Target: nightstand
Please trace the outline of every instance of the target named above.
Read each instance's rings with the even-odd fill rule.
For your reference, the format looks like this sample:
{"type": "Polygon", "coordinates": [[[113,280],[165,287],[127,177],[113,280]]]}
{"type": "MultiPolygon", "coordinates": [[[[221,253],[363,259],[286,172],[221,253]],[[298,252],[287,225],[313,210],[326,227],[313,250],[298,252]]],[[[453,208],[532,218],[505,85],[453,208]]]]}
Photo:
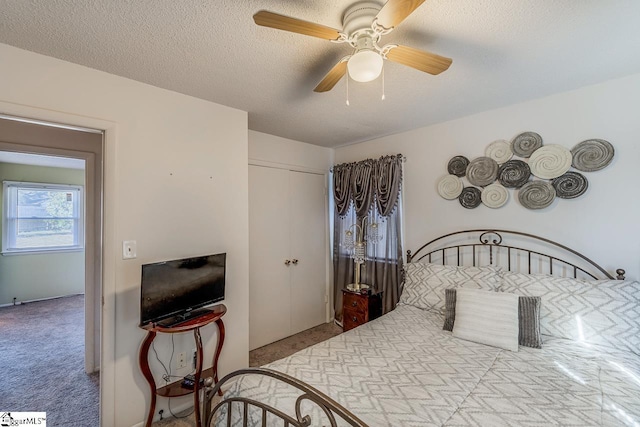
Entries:
{"type": "Polygon", "coordinates": [[[382,314],[382,304],[381,297],[382,293],[375,294],[371,294],[355,292],[343,289],[343,331],[347,331],[363,324],[378,317],[382,314]]]}

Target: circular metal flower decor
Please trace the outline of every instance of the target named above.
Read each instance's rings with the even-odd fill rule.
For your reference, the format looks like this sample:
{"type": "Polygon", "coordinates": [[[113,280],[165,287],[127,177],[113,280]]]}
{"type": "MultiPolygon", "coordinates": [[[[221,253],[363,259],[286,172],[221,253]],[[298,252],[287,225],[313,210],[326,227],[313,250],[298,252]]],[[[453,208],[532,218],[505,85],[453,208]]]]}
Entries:
{"type": "Polygon", "coordinates": [[[556,197],[562,199],[572,199],[582,196],[588,190],[589,182],[584,175],[575,171],[570,171],[571,167],[583,172],[598,171],[608,166],[612,161],[615,153],[612,144],[603,139],[588,139],[577,144],[570,150],[560,145],[554,144],[543,145],[542,138],[537,132],[521,132],[509,142],[501,139],[492,142],[485,148],[485,155],[469,161],[467,157],[459,155],[451,157],[446,168],[450,174],[439,179],[437,185],[437,191],[444,199],[451,200],[457,198],[462,206],[468,209],[473,209],[482,204],[490,208],[498,208],[506,204],[510,197],[508,188],[518,189],[517,198],[522,206],[534,210],[543,209],[551,205],[556,197]],[[532,175],[538,178],[532,181],[532,175]],[[467,181],[470,186],[465,187],[467,181]],[[523,159],[512,158],[517,156],[523,159]]]}
{"type": "Polygon", "coordinates": [[[492,183],[496,180],[499,166],[495,160],[488,157],[478,157],[470,162],[466,171],[466,176],[468,180],[472,185],[484,187],[492,183]]]}
{"type": "Polygon", "coordinates": [[[570,171],[550,182],[555,189],[557,197],[565,199],[571,199],[576,198],[585,193],[588,187],[588,182],[585,176],[577,172],[570,171]]]}
{"type": "Polygon", "coordinates": [[[534,210],[546,208],[552,203],[556,195],[556,192],[554,188],[549,182],[543,181],[531,181],[523,186],[518,193],[518,198],[521,204],[526,208],[534,210]]]}
{"type": "Polygon", "coordinates": [[[530,157],[533,152],[542,147],[542,137],[538,134],[534,132],[523,132],[514,138],[511,143],[511,148],[513,153],[518,156],[524,158],[530,157]]]}
{"type": "Polygon", "coordinates": [[[441,197],[445,199],[450,200],[454,199],[458,197],[462,191],[464,186],[461,179],[454,175],[447,175],[440,179],[437,186],[437,190],[441,197]]]}
{"type": "Polygon", "coordinates": [[[474,187],[465,187],[462,191],[458,198],[459,201],[462,206],[468,209],[473,209],[480,205],[481,201],[481,192],[478,188],[474,187]]]}
{"type": "Polygon", "coordinates": [[[547,145],[538,149],[530,156],[529,165],[532,173],[536,176],[543,179],[551,179],[556,178],[562,175],[570,169],[572,161],[572,156],[570,151],[563,146],[555,145],[547,145]]]}
{"type": "Polygon", "coordinates": [[[513,157],[513,153],[511,148],[511,144],[505,140],[496,140],[487,146],[485,153],[486,156],[495,160],[498,164],[502,164],[508,161],[513,157]]]}
{"type": "Polygon", "coordinates": [[[469,164],[469,160],[463,156],[454,156],[449,162],[447,168],[449,174],[454,175],[458,177],[462,177],[466,175],[466,170],[469,164]]]}
{"type": "Polygon", "coordinates": [[[481,200],[484,205],[490,208],[498,208],[502,206],[507,202],[508,198],[508,192],[506,188],[498,183],[494,183],[486,187],[482,191],[481,196],[481,200]]]}
{"type": "Polygon", "coordinates": [[[591,139],[580,142],[570,150],[573,156],[572,166],[576,169],[585,172],[589,172],[601,170],[610,164],[614,156],[614,147],[607,141],[599,139],[591,139]]]}
{"type": "Polygon", "coordinates": [[[505,188],[519,188],[528,182],[531,175],[531,171],[528,164],[521,160],[510,160],[500,166],[498,173],[498,180],[505,188]]]}

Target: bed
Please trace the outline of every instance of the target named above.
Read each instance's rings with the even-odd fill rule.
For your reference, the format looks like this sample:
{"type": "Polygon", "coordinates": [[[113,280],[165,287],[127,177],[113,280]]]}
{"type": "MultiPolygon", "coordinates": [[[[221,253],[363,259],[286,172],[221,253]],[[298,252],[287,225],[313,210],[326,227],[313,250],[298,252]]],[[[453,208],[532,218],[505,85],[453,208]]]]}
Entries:
{"type": "MultiPolygon", "coordinates": [[[[624,270],[618,270],[615,278],[597,264],[568,247],[529,234],[500,230],[471,230],[452,233],[430,241],[414,253],[409,253],[403,294],[398,307],[378,319],[261,368],[243,370],[231,374],[207,390],[205,421],[211,426],[537,426],[545,425],[594,426],[640,425],[640,284],[624,279],[624,270]],[[518,346],[515,352],[458,337],[455,331],[442,330],[444,321],[450,315],[448,295],[454,287],[460,296],[485,291],[493,294],[517,294],[537,299],[541,348],[518,346]],[[213,405],[210,399],[220,389],[226,389],[223,401],[213,405]]],[[[455,328],[463,324],[467,312],[456,313],[455,328]]]]}

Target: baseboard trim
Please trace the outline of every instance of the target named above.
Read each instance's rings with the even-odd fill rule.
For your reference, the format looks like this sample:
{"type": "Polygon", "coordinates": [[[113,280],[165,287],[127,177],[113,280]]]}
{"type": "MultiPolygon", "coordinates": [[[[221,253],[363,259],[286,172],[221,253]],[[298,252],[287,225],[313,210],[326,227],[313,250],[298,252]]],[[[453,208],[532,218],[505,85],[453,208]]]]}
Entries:
{"type": "Polygon", "coordinates": [[[0,304],[0,308],[21,305],[36,302],[45,301],[49,300],[56,299],[73,296],[84,295],[83,293],[76,293],[78,294],[73,294],[56,296],[37,299],[28,300],[22,301],[18,301],[14,304],[15,303],[0,304]]]}
{"type": "MultiPolygon", "coordinates": [[[[178,413],[193,408],[193,402],[192,397],[189,401],[175,407],[171,408],[174,413],[178,413]]],[[[164,414],[169,414],[168,415],[168,419],[172,417],[170,413],[168,413],[167,407],[162,407],[158,404],[156,407],[156,413],[152,421],[155,423],[161,419],[157,413],[160,409],[165,409],[164,414]]],[[[213,402],[212,407],[223,399],[218,396],[214,396],[212,402],[213,402]]],[[[226,384],[222,387],[223,394],[227,392],[232,385],[226,384]]],[[[142,421],[130,427],[142,427],[145,425],[146,421],[142,421]]],[[[202,411],[204,407],[204,403],[201,397],[200,402],[200,410],[202,411]]],[[[167,419],[166,415],[162,419],[167,419]]],[[[164,400],[165,403],[168,400],[164,400]]],[[[145,414],[146,417],[146,411],[145,414]]]]}
{"type": "MultiPolygon", "coordinates": [[[[188,409],[193,408],[193,401],[190,401],[172,408],[173,413],[178,413],[188,409]]],[[[153,419],[154,423],[160,420],[160,416],[157,413],[160,408],[156,407],[156,414],[153,419]]],[[[144,427],[146,421],[142,421],[132,426],[133,427],[144,427]]],[[[171,414],[166,410],[163,412],[168,415],[163,416],[163,419],[171,418],[171,414]]]]}

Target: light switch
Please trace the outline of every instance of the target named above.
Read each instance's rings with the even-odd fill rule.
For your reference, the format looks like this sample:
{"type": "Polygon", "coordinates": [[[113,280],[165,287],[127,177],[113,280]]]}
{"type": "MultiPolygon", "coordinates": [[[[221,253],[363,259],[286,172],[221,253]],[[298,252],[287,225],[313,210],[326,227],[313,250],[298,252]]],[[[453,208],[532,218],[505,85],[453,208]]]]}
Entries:
{"type": "Polygon", "coordinates": [[[135,240],[130,240],[128,241],[123,241],[123,259],[133,259],[137,257],[137,245],[135,240]]]}

